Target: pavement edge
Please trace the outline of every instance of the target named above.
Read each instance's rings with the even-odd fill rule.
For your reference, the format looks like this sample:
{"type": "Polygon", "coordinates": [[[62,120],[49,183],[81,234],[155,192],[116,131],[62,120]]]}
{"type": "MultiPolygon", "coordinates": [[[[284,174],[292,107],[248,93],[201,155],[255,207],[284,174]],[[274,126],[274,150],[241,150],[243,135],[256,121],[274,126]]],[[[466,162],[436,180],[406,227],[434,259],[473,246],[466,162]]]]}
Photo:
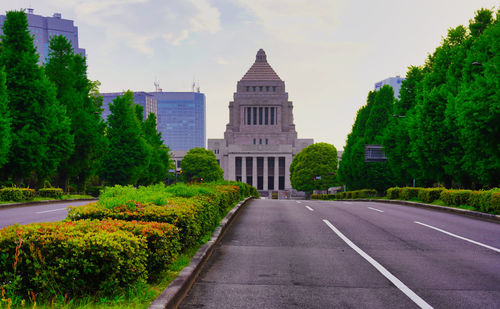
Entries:
{"type": "Polygon", "coordinates": [[[244,205],[255,197],[248,197],[237,204],[226,216],[215,230],[210,240],[200,248],[191,260],[190,264],[184,268],[174,280],[170,284],[150,305],[148,309],[164,309],[178,308],[178,307],[187,295],[198,276],[206,263],[211,256],[217,245],[221,240],[227,230],[231,225],[244,205]]]}
{"type": "Polygon", "coordinates": [[[7,208],[11,208],[22,207],[49,204],[50,204],[71,202],[90,201],[88,202],[96,201],[99,199],[97,198],[85,198],[83,199],[75,199],[55,200],[34,201],[28,202],[13,203],[7,204],[0,204],[0,209],[7,208]]]}
{"type": "Polygon", "coordinates": [[[374,199],[350,199],[346,200],[337,200],[340,201],[361,201],[370,202],[387,203],[400,205],[421,208],[425,208],[443,212],[449,212],[461,215],[475,218],[497,223],[500,223],[500,215],[489,214],[476,211],[459,208],[444,206],[434,205],[417,202],[398,200],[374,199]]]}

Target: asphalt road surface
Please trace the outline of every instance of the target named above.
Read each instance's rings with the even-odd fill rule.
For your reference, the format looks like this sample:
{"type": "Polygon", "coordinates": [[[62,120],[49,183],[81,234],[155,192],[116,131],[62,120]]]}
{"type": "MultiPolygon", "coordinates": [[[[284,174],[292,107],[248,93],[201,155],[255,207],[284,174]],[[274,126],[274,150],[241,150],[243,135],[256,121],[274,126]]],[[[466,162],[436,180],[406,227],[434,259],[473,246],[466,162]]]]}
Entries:
{"type": "Polygon", "coordinates": [[[252,200],[242,211],[205,267],[180,308],[419,308],[500,308],[500,224],[470,218],[448,213],[391,204],[359,202],[347,202],[252,200]]]}
{"type": "Polygon", "coordinates": [[[70,206],[80,206],[94,201],[71,201],[69,202],[46,204],[41,204],[30,206],[0,208],[0,228],[2,228],[17,223],[21,225],[32,223],[45,222],[54,222],[64,220],[67,216],[67,208],[70,206]]]}

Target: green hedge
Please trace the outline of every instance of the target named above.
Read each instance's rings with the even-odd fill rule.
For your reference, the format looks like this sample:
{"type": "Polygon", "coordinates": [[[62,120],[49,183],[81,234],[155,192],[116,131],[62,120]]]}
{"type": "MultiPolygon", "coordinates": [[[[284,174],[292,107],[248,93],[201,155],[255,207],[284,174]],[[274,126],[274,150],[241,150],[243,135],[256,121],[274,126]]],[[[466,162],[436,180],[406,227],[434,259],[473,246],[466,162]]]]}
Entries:
{"type": "Polygon", "coordinates": [[[135,235],[131,232],[119,230],[111,231],[99,228],[98,224],[83,231],[76,225],[69,223],[58,222],[56,223],[33,224],[21,226],[11,226],[0,230],[0,281],[3,285],[7,297],[15,300],[33,294],[39,300],[47,300],[66,295],[70,298],[87,295],[93,295],[98,293],[102,295],[113,294],[118,290],[123,290],[147,279],[146,263],[147,259],[147,244],[144,237],[135,235]]]}
{"type": "Polygon", "coordinates": [[[60,188],[42,188],[37,191],[38,196],[43,197],[45,197],[57,199],[61,199],[63,195],[63,190],[60,188]]]}
{"type": "Polygon", "coordinates": [[[431,203],[439,199],[442,192],[446,188],[439,187],[437,188],[423,188],[419,189],[417,196],[419,200],[423,201],[425,203],[431,203]]]}
{"type": "Polygon", "coordinates": [[[431,203],[437,200],[441,200],[445,205],[452,206],[460,206],[465,205],[473,207],[477,210],[484,212],[495,212],[500,213],[500,207],[497,203],[498,194],[500,194],[500,188],[496,188],[489,190],[482,190],[478,191],[450,189],[450,190],[441,187],[435,188],[418,188],[408,187],[402,188],[395,187],[387,189],[387,197],[390,199],[399,199],[406,200],[417,199],[425,203],[431,203]]]}
{"type": "Polygon", "coordinates": [[[24,188],[11,187],[8,187],[0,189],[0,200],[5,201],[12,201],[16,202],[23,201],[28,201],[33,199],[36,195],[35,191],[34,189],[24,188]]]}
{"type": "Polygon", "coordinates": [[[310,199],[323,200],[346,199],[350,199],[365,198],[375,197],[377,195],[377,191],[373,189],[363,189],[361,190],[340,192],[336,194],[312,194],[310,199]]]}
{"type": "Polygon", "coordinates": [[[310,198],[310,199],[315,200],[332,200],[336,199],[336,195],[334,194],[312,194],[310,198]]]}

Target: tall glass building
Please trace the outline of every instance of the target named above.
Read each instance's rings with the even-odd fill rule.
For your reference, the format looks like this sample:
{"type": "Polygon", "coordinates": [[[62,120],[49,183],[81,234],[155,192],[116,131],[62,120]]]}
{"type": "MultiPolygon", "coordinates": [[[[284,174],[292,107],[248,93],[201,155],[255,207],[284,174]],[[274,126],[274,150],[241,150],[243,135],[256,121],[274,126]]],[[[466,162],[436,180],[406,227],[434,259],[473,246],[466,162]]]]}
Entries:
{"type": "MultiPolygon", "coordinates": [[[[144,92],[134,92],[134,103],[142,106],[144,110],[143,115],[144,121],[150,113],[154,113],[157,118],[157,126],[159,121],[158,122],[157,104],[156,100],[153,96],[148,93],[144,92]]],[[[103,108],[102,117],[106,120],[110,113],[109,106],[112,102],[117,96],[122,96],[124,92],[113,92],[111,93],[101,93],[101,96],[103,96],[103,108]]]]}
{"type": "MultiPolygon", "coordinates": [[[[60,13],[54,13],[52,17],[46,17],[34,14],[32,9],[27,9],[28,28],[30,32],[34,37],[33,42],[39,55],[39,64],[43,64],[48,60],[49,52],[49,42],[53,35],[63,35],[71,44],[75,54],[79,54],[85,58],[85,49],[79,48],[78,37],[78,27],[74,26],[74,22],[71,20],[63,19],[60,13]]],[[[0,15],[0,35],[4,35],[2,30],[6,15],[0,15]]]]}
{"type": "Polygon", "coordinates": [[[205,94],[197,92],[148,92],[157,100],[158,122],[158,131],[161,132],[164,143],[173,151],[183,150],[186,151],[192,148],[200,147],[205,149],[206,143],[206,131],[205,94]]]}

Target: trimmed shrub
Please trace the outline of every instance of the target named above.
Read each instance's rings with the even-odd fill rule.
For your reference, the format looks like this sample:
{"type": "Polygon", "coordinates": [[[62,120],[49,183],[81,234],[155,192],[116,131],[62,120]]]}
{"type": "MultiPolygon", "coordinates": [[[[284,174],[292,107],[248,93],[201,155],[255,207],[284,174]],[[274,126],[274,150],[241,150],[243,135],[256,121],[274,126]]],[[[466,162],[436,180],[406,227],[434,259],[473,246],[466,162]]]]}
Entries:
{"type": "Polygon", "coordinates": [[[400,188],[399,197],[401,199],[406,200],[410,200],[416,198],[418,198],[418,194],[421,188],[415,187],[402,187],[404,188],[400,188]]]}
{"type": "Polygon", "coordinates": [[[490,205],[490,209],[498,213],[500,213],[500,192],[493,192],[491,195],[490,205]]]}
{"type": "Polygon", "coordinates": [[[350,199],[363,198],[374,197],[377,195],[377,191],[373,189],[364,189],[360,190],[350,191],[340,192],[335,195],[336,200],[337,199],[350,199]]]}
{"type": "Polygon", "coordinates": [[[398,199],[400,196],[401,188],[398,187],[395,187],[387,189],[387,197],[390,199],[398,199]]]}
{"type": "Polygon", "coordinates": [[[13,201],[17,202],[21,201],[32,200],[35,196],[35,189],[23,188],[11,187],[8,187],[0,189],[0,200],[7,201],[13,201]]]}
{"type": "Polygon", "coordinates": [[[440,195],[443,190],[445,190],[446,189],[441,187],[439,188],[419,188],[418,195],[418,199],[423,202],[426,203],[431,203],[436,200],[440,199],[440,195]]]}
{"type": "Polygon", "coordinates": [[[310,199],[315,200],[333,200],[337,197],[336,196],[335,194],[312,194],[310,198],[310,199]]]}
{"type": "Polygon", "coordinates": [[[440,195],[440,199],[447,205],[459,206],[468,204],[470,199],[471,194],[472,190],[446,190],[446,189],[442,191],[440,195]]]}
{"type": "Polygon", "coordinates": [[[33,224],[21,226],[17,225],[0,230],[0,280],[6,293],[7,298],[17,299],[36,294],[37,300],[47,300],[66,295],[70,298],[87,295],[109,295],[130,287],[140,282],[145,282],[147,278],[146,266],[147,256],[145,236],[136,236],[131,232],[119,230],[109,231],[100,228],[100,223],[84,231],[70,222],[33,224]]]}
{"type": "Polygon", "coordinates": [[[61,199],[63,195],[63,190],[60,188],[43,188],[38,190],[38,196],[42,197],[46,197],[58,199],[61,199]]]}

